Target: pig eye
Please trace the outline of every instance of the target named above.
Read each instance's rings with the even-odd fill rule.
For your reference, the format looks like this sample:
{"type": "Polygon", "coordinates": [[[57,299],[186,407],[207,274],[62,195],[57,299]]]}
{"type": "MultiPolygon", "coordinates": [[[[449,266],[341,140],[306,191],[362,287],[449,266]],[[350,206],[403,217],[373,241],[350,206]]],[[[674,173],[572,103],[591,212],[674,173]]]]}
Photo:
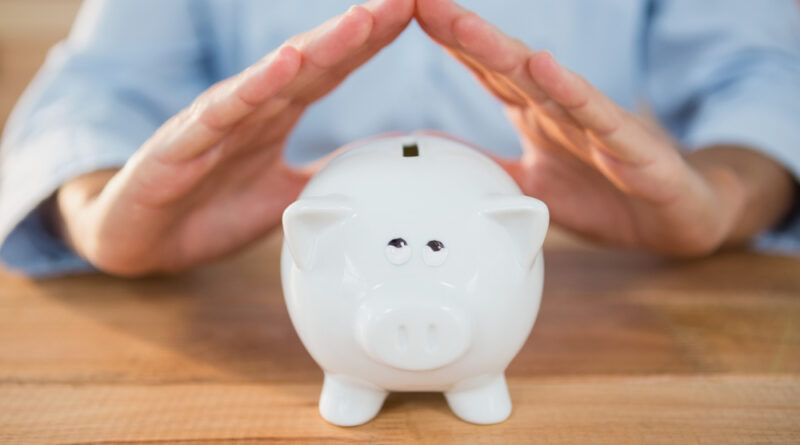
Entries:
{"type": "Polygon", "coordinates": [[[438,266],[443,263],[447,256],[447,250],[442,242],[437,240],[432,240],[427,243],[425,248],[423,252],[423,258],[426,264],[430,266],[438,266]]]}
{"type": "Polygon", "coordinates": [[[411,248],[403,238],[394,238],[388,242],[385,251],[386,257],[390,263],[397,265],[407,262],[411,256],[411,248]]]}

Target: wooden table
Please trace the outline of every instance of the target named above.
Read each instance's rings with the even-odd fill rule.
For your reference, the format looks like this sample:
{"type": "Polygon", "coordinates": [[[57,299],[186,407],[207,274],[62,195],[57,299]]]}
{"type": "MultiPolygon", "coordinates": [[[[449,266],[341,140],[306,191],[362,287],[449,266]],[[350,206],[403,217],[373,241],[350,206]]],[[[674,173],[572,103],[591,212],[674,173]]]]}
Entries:
{"type": "MultiPolygon", "coordinates": [[[[376,420],[362,427],[346,429],[327,425],[316,412],[322,374],[303,349],[289,322],[280,291],[277,265],[279,234],[228,261],[175,277],[128,280],[99,276],[76,277],[36,282],[0,273],[0,444],[15,443],[272,443],[406,443],[668,443],[695,444],[800,443],[800,261],[729,252],[704,261],[669,263],[645,256],[586,248],[555,232],[547,242],[546,288],[540,317],[527,344],[507,371],[516,411],[504,424],[486,427],[464,424],[451,414],[440,394],[394,394],[376,420]]],[[[0,123],[43,59],[47,48],[66,33],[80,1],[0,0],[0,123]]]]}
{"type": "Polygon", "coordinates": [[[473,426],[454,418],[440,394],[412,393],[391,395],[377,419],[361,427],[341,428],[327,424],[316,412],[322,374],[304,350],[290,324],[280,291],[278,265],[279,233],[237,257],[178,276],[129,280],[98,275],[36,281],[0,274],[0,443],[297,443],[579,443],[672,443],[687,444],[800,443],[800,260],[731,251],[702,261],[670,262],[642,255],[584,247],[555,231],[546,244],[546,283],[541,313],[529,341],[507,371],[515,410],[507,422],[493,426],[473,426]]]}

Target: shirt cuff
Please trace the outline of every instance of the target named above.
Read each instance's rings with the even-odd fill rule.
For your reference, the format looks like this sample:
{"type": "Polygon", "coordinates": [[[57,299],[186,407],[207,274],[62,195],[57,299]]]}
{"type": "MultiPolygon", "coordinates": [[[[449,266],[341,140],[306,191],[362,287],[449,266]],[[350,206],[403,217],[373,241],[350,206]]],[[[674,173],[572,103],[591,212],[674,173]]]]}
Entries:
{"type": "Polygon", "coordinates": [[[795,180],[800,180],[800,127],[793,116],[800,116],[800,107],[791,114],[776,119],[776,110],[744,104],[728,104],[714,107],[713,113],[709,110],[701,114],[684,139],[684,143],[691,150],[716,145],[736,145],[751,148],[764,154],[782,165],[793,175],[795,180]]]}
{"type": "MultiPolygon", "coordinates": [[[[800,127],[794,118],[800,114],[800,94],[789,91],[781,98],[765,97],[760,100],[746,100],[742,99],[718,100],[704,105],[684,139],[684,143],[691,150],[716,145],[735,145],[751,148],[771,158],[786,168],[793,177],[796,185],[800,182],[800,127]]],[[[800,200],[795,200],[794,208],[790,212],[791,217],[784,221],[780,225],[756,238],[752,246],[759,250],[767,252],[800,255],[800,200]]]]}
{"type": "Polygon", "coordinates": [[[121,167],[135,150],[130,141],[110,133],[92,128],[73,128],[52,130],[12,147],[3,147],[4,157],[0,166],[0,262],[13,271],[26,275],[40,277],[92,271],[92,267],[71,250],[55,235],[48,229],[41,205],[66,181],[86,173],[103,169],[121,167]]]}

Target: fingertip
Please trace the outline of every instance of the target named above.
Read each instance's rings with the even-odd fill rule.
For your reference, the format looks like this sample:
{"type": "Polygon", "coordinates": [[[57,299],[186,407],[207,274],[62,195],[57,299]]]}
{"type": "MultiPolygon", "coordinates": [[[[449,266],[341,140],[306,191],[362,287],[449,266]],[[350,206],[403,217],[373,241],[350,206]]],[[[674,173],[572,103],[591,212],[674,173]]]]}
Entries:
{"type": "Polygon", "coordinates": [[[352,5],[348,10],[341,18],[335,26],[337,30],[348,36],[355,46],[359,46],[367,40],[371,32],[374,25],[374,17],[372,11],[361,5],[352,5]]]}
{"type": "Polygon", "coordinates": [[[372,0],[363,4],[366,9],[371,12],[374,22],[373,27],[379,31],[372,31],[377,34],[377,38],[382,41],[386,36],[393,36],[406,27],[414,16],[415,8],[415,0],[372,0]]]}
{"type": "Polygon", "coordinates": [[[453,21],[452,28],[453,34],[457,42],[466,47],[472,46],[476,43],[476,38],[485,33],[484,23],[480,17],[474,12],[468,12],[458,17],[453,21]]]}
{"type": "Polygon", "coordinates": [[[364,7],[373,13],[380,13],[384,9],[397,15],[410,18],[415,13],[415,0],[371,0],[363,4],[364,7]]]}
{"type": "Polygon", "coordinates": [[[263,60],[263,66],[256,69],[255,75],[248,76],[240,88],[239,94],[242,100],[252,106],[256,106],[269,98],[294,79],[298,72],[302,63],[302,54],[290,44],[285,44],[263,60]]]}
{"type": "Polygon", "coordinates": [[[491,70],[506,74],[517,68],[524,59],[520,49],[515,42],[477,14],[470,11],[457,18],[453,24],[453,33],[459,45],[464,52],[477,60],[491,70]]]}
{"type": "Polygon", "coordinates": [[[276,55],[275,62],[276,64],[280,64],[286,76],[291,78],[298,72],[302,62],[302,55],[298,49],[292,45],[288,44],[284,44],[278,51],[276,55]]]}
{"type": "Polygon", "coordinates": [[[374,24],[374,19],[372,11],[361,5],[352,5],[343,18],[343,22],[348,21],[347,26],[352,26],[351,30],[356,35],[362,36],[365,41],[374,24]]]}
{"type": "Polygon", "coordinates": [[[534,52],[530,57],[528,63],[529,74],[535,79],[542,79],[543,81],[552,80],[557,74],[558,65],[550,50],[541,50],[543,51],[534,52]]]}
{"type": "Polygon", "coordinates": [[[414,15],[416,8],[416,0],[402,0],[401,6],[396,7],[398,11],[402,12],[401,15],[407,19],[408,22],[414,15]]]}
{"type": "Polygon", "coordinates": [[[361,5],[353,5],[348,10],[341,18],[330,35],[335,39],[340,37],[343,41],[342,44],[347,50],[351,50],[360,46],[366,42],[373,29],[374,23],[374,18],[372,12],[368,9],[361,5]]]}
{"type": "Polygon", "coordinates": [[[290,74],[297,71],[303,58],[298,49],[289,43],[285,43],[280,47],[266,56],[250,68],[253,75],[248,77],[257,77],[261,78],[275,74],[276,72],[280,73],[285,72],[290,74]]]}
{"type": "Polygon", "coordinates": [[[449,46],[453,46],[458,43],[455,38],[452,27],[453,21],[461,15],[465,10],[450,0],[416,0],[416,8],[415,15],[422,28],[436,40],[445,45],[449,46]]]}
{"type": "Polygon", "coordinates": [[[359,5],[353,5],[345,13],[331,19],[314,29],[290,39],[289,44],[296,45],[302,56],[304,62],[307,62],[319,69],[326,69],[338,63],[367,42],[374,26],[374,19],[372,13],[364,7],[359,5]]]}
{"type": "Polygon", "coordinates": [[[274,74],[267,80],[273,84],[270,90],[270,96],[291,82],[298,75],[302,62],[302,54],[298,49],[291,45],[286,44],[279,49],[275,57],[274,64],[274,74]]]}

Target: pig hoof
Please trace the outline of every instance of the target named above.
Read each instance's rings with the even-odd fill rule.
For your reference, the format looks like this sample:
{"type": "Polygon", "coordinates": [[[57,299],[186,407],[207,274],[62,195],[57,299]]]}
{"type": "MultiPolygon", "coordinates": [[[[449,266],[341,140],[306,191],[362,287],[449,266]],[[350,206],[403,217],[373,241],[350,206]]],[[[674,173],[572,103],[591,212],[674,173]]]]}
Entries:
{"type": "Polygon", "coordinates": [[[470,385],[466,389],[463,384],[444,394],[452,411],[460,418],[468,422],[479,424],[490,424],[502,422],[511,415],[511,402],[504,375],[500,375],[476,386],[470,385]]]}
{"type": "Polygon", "coordinates": [[[319,403],[320,414],[327,421],[338,426],[353,426],[366,423],[377,415],[388,393],[381,389],[362,381],[342,376],[334,376],[326,374],[319,403]]]}

